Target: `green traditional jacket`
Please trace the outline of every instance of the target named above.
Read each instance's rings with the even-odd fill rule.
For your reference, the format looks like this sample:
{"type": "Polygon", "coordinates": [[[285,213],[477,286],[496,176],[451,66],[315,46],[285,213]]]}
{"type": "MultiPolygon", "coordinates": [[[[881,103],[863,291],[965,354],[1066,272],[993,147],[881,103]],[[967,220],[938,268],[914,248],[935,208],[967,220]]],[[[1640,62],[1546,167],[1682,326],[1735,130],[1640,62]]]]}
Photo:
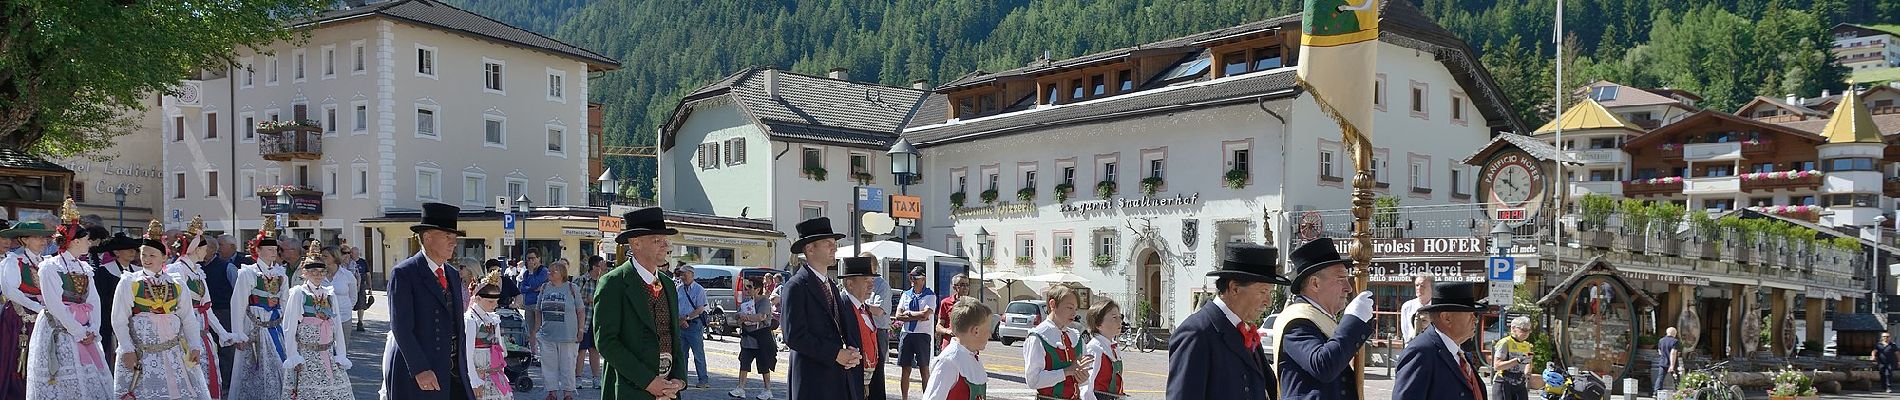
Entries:
{"type": "Polygon", "coordinates": [[[682,333],[677,323],[677,289],[671,276],[665,273],[657,273],[656,284],[661,285],[662,314],[656,322],[648,286],[637,270],[637,266],[629,259],[601,277],[595,294],[596,306],[591,316],[595,327],[595,347],[606,364],[602,400],[649,400],[655,398],[644,389],[658,373],[660,354],[660,329],[671,332],[673,355],[670,378],[684,381],[687,375],[682,333]]]}

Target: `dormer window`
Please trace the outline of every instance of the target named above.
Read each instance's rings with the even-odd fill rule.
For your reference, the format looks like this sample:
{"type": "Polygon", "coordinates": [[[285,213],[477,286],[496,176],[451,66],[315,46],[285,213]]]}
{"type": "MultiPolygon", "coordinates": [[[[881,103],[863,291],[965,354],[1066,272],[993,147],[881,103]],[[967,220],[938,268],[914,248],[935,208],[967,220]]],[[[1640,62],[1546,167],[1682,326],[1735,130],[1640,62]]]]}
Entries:
{"type": "Polygon", "coordinates": [[[1092,96],[1100,96],[1106,94],[1107,90],[1105,76],[1099,74],[1091,77],[1090,87],[1092,88],[1092,96]]]}
{"type": "Polygon", "coordinates": [[[1133,90],[1133,85],[1132,70],[1122,70],[1117,73],[1118,92],[1128,92],[1133,90]]]}
{"type": "Polygon", "coordinates": [[[1084,99],[1084,91],[1083,80],[1079,78],[1070,81],[1071,92],[1070,101],[1078,101],[1084,99]]]}

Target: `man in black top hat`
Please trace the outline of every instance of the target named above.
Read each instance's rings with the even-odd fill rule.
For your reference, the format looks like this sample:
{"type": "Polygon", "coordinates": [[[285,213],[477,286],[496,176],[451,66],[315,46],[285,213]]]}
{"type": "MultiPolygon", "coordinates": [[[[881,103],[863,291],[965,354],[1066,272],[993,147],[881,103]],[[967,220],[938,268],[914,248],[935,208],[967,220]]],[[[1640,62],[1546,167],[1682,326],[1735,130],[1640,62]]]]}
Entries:
{"type": "Polygon", "coordinates": [[[1218,269],[1206,274],[1216,278],[1217,297],[1185,320],[1176,330],[1169,342],[1168,373],[1166,398],[1171,400],[1277,399],[1275,376],[1271,374],[1258,332],[1257,320],[1272,298],[1273,285],[1288,285],[1291,281],[1275,272],[1279,269],[1277,248],[1236,242],[1227,246],[1218,269]]]}
{"type": "MultiPolygon", "coordinates": [[[[126,236],[122,231],[97,245],[93,246],[90,250],[94,260],[102,260],[107,253],[113,255],[113,262],[94,262],[93,280],[95,289],[100,291],[101,310],[113,310],[114,296],[122,273],[129,270],[132,263],[136,258],[136,249],[141,242],[126,236]]],[[[100,337],[103,349],[113,349],[115,344],[114,331],[111,323],[100,325],[100,337]]],[[[107,357],[107,363],[116,363],[116,357],[107,357]]]]}
{"type": "Polygon", "coordinates": [[[1430,328],[1407,343],[1398,360],[1394,381],[1393,399],[1487,399],[1477,369],[1482,360],[1469,360],[1461,345],[1476,335],[1478,313],[1486,309],[1485,301],[1480,299],[1476,283],[1462,282],[1441,282],[1434,285],[1431,304],[1420,309],[1430,323],[1430,328]]]}
{"type": "Polygon", "coordinates": [[[678,320],[678,288],[664,267],[671,245],[668,237],[678,232],[665,225],[663,209],[648,206],[623,214],[624,228],[614,241],[626,248],[626,261],[601,277],[595,295],[596,308],[590,314],[594,319],[596,348],[605,363],[602,395],[604,400],[634,399],[639,400],[675,398],[686,385],[685,341],[678,320]]]}
{"type": "Polygon", "coordinates": [[[421,245],[421,252],[397,264],[390,274],[387,290],[391,325],[384,366],[384,399],[442,399],[465,400],[472,397],[465,369],[467,354],[463,354],[464,308],[463,283],[458,272],[448,262],[464,232],[457,227],[458,207],[439,203],[424,203],[422,207],[419,223],[410,227],[421,245]]]}
{"type": "Polygon", "coordinates": [[[846,236],[835,233],[828,218],[820,217],[803,221],[796,225],[799,238],[790,245],[790,251],[803,257],[803,264],[785,285],[783,303],[783,333],[791,354],[787,381],[791,400],[863,399],[863,388],[851,374],[863,361],[859,329],[848,329],[857,311],[839,292],[830,278],[832,268],[836,263],[837,240],[846,236]]]}
{"type": "Polygon", "coordinates": [[[1289,290],[1295,297],[1275,319],[1272,331],[1276,344],[1270,346],[1274,370],[1279,376],[1281,393],[1287,399],[1310,400],[1362,399],[1364,389],[1359,387],[1350,364],[1372,333],[1372,301],[1370,292],[1361,292],[1354,298],[1350,260],[1341,258],[1331,238],[1319,238],[1297,247],[1289,256],[1295,275],[1289,290]]]}
{"type": "Polygon", "coordinates": [[[855,346],[864,352],[863,362],[856,368],[851,369],[851,377],[857,379],[860,386],[864,388],[865,399],[884,399],[885,387],[881,365],[880,348],[883,339],[866,304],[873,293],[874,279],[879,276],[875,257],[846,257],[842,261],[842,270],[839,276],[847,298],[858,311],[847,325],[845,330],[856,330],[859,334],[859,341],[848,345],[855,346]]]}

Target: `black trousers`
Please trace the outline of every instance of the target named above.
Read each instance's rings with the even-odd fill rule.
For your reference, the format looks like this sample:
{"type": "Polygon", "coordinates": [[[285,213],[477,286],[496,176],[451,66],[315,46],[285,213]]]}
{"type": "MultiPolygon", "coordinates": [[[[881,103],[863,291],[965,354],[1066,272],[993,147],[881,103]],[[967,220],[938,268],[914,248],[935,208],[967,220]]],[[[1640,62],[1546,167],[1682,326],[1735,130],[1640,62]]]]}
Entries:
{"type": "Polygon", "coordinates": [[[1892,390],[1891,380],[1894,368],[1891,364],[1886,365],[1879,366],[1879,371],[1881,379],[1882,388],[1885,390],[1892,390]]]}

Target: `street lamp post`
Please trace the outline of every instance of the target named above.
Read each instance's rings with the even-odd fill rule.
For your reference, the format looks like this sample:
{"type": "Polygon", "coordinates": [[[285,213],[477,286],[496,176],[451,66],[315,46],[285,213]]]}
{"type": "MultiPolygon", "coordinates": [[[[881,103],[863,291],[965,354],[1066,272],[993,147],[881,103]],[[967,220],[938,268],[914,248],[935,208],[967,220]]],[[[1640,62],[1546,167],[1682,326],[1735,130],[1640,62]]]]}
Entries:
{"type": "Polygon", "coordinates": [[[521,242],[518,251],[518,260],[525,260],[525,253],[531,241],[525,224],[533,202],[524,194],[515,200],[520,216],[516,223],[520,226],[521,238],[521,242]]]}
{"type": "Polygon", "coordinates": [[[1881,287],[1885,279],[1885,275],[1881,273],[1879,266],[1881,265],[1880,248],[1883,234],[1882,227],[1888,218],[1883,215],[1874,217],[1875,223],[1873,227],[1874,233],[1874,243],[1872,247],[1872,256],[1869,261],[1869,276],[1879,277],[1869,280],[1874,294],[1871,298],[1870,306],[1873,313],[1884,327],[1886,321],[1886,314],[1881,307],[1881,301],[1884,294],[1881,287]]]}
{"type": "Polygon", "coordinates": [[[614,203],[615,197],[618,193],[618,184],[613,178],[611,168],[607,168],[597,179],[600,193],[605,199],[605,206],[608,207],[611,215],[611,208],[614,203]]]}
{"type": "MultiPolygon", "coordinates": [[[[978,255],[979,260],[976,264],[978,271],[978,275],[986,279],[979,280],[979,282],[985,282],[988,277],[984,266],[982,260],[985,254],[984,249],[991,235],[985,228],[979,226],[978,230],[975,234],[978,246],[978,255]]],[[[976,296],[980,304],[983,299],[984,284],[980,283],[976,289],[976,296]]]]}
{"type": "Polygon", "coordinates": [[[125,232],[125,226],[124,209],[127,198],[127,193],[124,186],[121,186],[113,190],[115,200],[118,210],[118,218],[119,232],[125,232]]]}
{"type": "MultiPolygon", "coordinates": [[[[891,158],[892,173],[897,183],[900,187],[900,194],[908,196],[907,189],[916,173],[916,150],[907,139],[900,138],[887,153],[891,158]]],[[[908,246],[910,226],[903,226],[899,236],[900,246],[900,257],[903,263],[900,269],[905,271],[909,270],[908,246]]],[[[929,280],[925,280],[927,285],[929,280]]]]}

